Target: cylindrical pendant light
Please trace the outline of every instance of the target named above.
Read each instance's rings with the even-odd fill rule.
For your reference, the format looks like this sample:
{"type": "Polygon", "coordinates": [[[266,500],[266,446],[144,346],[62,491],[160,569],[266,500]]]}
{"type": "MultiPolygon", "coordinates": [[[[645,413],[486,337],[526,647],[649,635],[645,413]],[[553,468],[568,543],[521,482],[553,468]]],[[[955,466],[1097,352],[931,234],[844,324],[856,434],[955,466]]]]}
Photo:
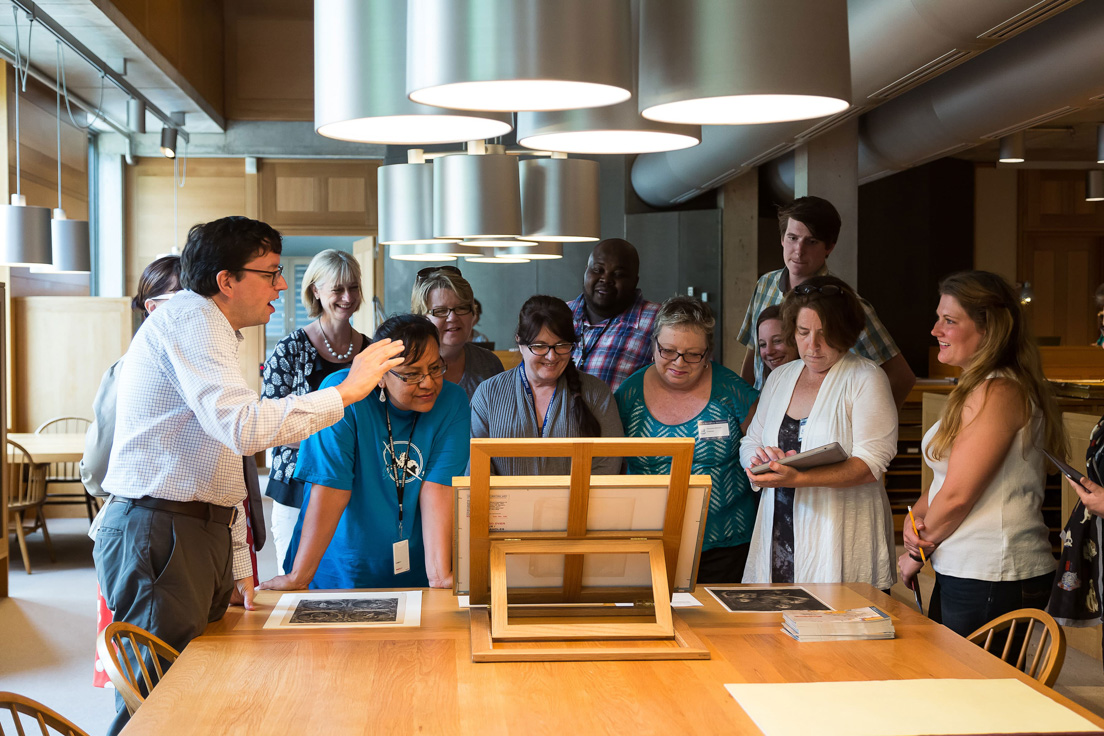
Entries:
{"type": "Polygon", "coordinates": [[[315,127],[319,134],[335,139],[388,144],[432,144],[490,138],[505,135],[512,127],[509,115],[486,113],[457,112],[410,102],[406,91],[407,5],[404,0],[315,0],[315,127]]]}
{"type": "Polygon", "coordinates": [[[697,145],[701,140],[701,126],[681,126],[649,120],[640,115],[637,102],[637,41],[639,29],[639,15],[634,2],[631,23],[624,36],[620,36],[613,41],[630,49],[630,59],[633,70],[632,99],[617,104],[601,107],[562,111],[520,112],[517,119],[517,139],[520,145],[533,149],[571,153],[594,154],[628,154],[658,152],[682,149],[697,145]]]}
{"type": "Polygon", "coordinates": [[[1088,170],[1086,176],[1086,201],[1104,201],[1104,170],[1088,170]]]}
{"type": "Polygon", "coordinates": [[[522,193],[523,237],[540,241],[567,242],[597,241],[600,235],[599,192],[599,163],[590,160],[553,157],[525,160],[519,164],[522,193]]]}
{"type": "Polygon", "coordinates": [[[404,244],[437,243],[443,242],[433,237],[433,164],[425,162],[423,152],[419,149],[411,149],[408,153],[409,163],[381,166],[377,172],[378,192],[379,241],[383,244],[404,244]]]}
{"type": "Polygon", "coordinates": [[[1104,164],[1104,124],[1097,125],[1097,164],[1104,164]]]}
{"type": "Polygon", "coordinates": [[[127,105],[127,126],[132,132],[143,135],[146,131],[146,106],[144,101],[136,98],[129,98],[127,105]]]}
{"type": "Polygon", "coordinates": [[[0,205],[0,265],[13,266],[27,266],[50,265],[52,261],[50,210],[44,207],[27,206],[25,198],[19,194],[12,194],[10,205],[0,205]]]}
{"type": "Polygon", "coordinates": [[[51,222],[52,260],[52,272],[69,273],[90,273],[91,269],[89,226],[87,221],[65,219],[64,210],[54,209],[54,217],[51,222]]]}
{"type": "Polygon", "coordinates": [[[498,251],[494,249],[488,249],[483,255],[466,256],[464,261],[477,263],[498,264],[518,264],[530,262],[529,258],[525,257],[509,255],[500,255],[498,251]]]}
{"type": "Polygon", "coordinates": [[[476,248],[483,249],[492,248],[496,249],[522,247],[528,247],[537,245],[537,241],[524,240],[513,238],[468,238],[458,244],[468,248],[476,248]]]}
{"type": "MultiPolygon", "coordinates": [[[[516,237],[522,234],[520,178],[516,158],[502,153],[489,153],[477,156],[470,153],[439,157],[434,161],[433,198],[434,236],[442,238],[497,237],[516,237]]],[[[480,149],[477,144],[472,150],[480,149]]]]}
{"type": "Polygon", "coordinates": [[[639,55],[639,107],[645,118],[672,123],[713,124],[742,124],[780,122],[832,115],[848,108],[851,97],[850,57],[846,0],[641,0],[641,25],[639,55]]]}
{"type": "Polygon", "coordinates": [[[560,243],[538,243],[531,246],[515,246],[496,250],[494,254],[506,257],[520,257],[529,260],[551,260],[563,258],[563,245],[560,243]]]}
{"type": "Polygon", "coordinates": [[[628,47],[610,41],[622,37],[630,22],[629,0],[409,0],[406,89],[412,101],[451,108],[501,111],[570,109],[611,105],[631,98],[631,64],[628,47]]]}
{"type": "Polygon", "coordinates": [[[1026,144],[1024,131],[1020,131],[1015,133],[1001,137],[999,141],[999,155],[998,160],[1002,163],[1021,163],[1025,161],[1025,156],[1026,144]]]}
{"type": "Polygon", "coordinates": [[[457,258],[450,251],[451,243],[440,243],[436,244],[394,244],[387,246],[389,255],[393,260],[426,262],[453,261],[457,258]]]}
{"type": "Polygon", "coordinates": [[[178,132],[176,128],[167,125],[162,128],[160,147],[161,153],[166,157],[171,159],[176,157],[176,153],[178,138],[178,132]]]}

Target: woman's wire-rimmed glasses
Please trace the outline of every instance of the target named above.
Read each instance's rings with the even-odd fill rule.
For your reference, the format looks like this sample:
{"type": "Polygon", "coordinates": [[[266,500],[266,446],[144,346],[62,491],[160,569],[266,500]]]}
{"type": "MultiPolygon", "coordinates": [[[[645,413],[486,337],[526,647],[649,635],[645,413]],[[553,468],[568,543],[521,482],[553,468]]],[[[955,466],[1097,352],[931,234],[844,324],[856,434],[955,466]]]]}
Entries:
{"type": "Polygon", "coordinates": [[[389,371],[405,384],[419,384],[427,378],[437,379],[443,376],[447,370],[447,363],[441,362],[435,366],[429,367],[425,373],[409,374],[400,373],[394,370],[389,371]]]}
{"type": "Polygon", "coordinates": [[[256,269],[244,268],[238,269],[242,271],[266,275],[271,278],[271,283],[274,287],[282,274],[283,268],[282,264],[273,271],[269,271],[256,269]]]}
{"type": "Polygon", "coordinates": [[[553,345],[538,343],[529,344],[526,346],[532,354],[539,356],[543,356],[548,354],[549,350],[554,350],[555,354],[560,355],[566,355],[571,353],[575,345],[573,342],[560,342],[553,345]]]}

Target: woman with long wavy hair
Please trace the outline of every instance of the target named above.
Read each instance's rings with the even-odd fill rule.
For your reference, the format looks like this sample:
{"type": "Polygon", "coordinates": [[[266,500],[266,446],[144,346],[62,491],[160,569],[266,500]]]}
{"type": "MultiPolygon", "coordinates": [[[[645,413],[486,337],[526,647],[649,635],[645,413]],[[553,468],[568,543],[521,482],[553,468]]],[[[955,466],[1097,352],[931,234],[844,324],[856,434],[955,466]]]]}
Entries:
{"type": "Polygon", "coordinates": [[[932,560],[937,582],[930,606],[932,618],[964,636],[998,615],[1024,607],[1044,608],[1049,598],[1055,567],[1047,528],[1042,516],[1045,460],[1042,449],[1064,458],[1067,444],[1056,403],[1043,373],[1040,357],[1013,289],[1001,277],[981,270],[951,274],[940,283],[936,323],[931,334],[938,340],[940,362],[964,370],[938,422],[926,433],[922,445],[924,460],[933,469],[934,481],[914,507],[919,535],[905,524],[904,539],[907,552],[898,559],[905,584],[912,588],[923,564],[920,551],[932,560]]]}

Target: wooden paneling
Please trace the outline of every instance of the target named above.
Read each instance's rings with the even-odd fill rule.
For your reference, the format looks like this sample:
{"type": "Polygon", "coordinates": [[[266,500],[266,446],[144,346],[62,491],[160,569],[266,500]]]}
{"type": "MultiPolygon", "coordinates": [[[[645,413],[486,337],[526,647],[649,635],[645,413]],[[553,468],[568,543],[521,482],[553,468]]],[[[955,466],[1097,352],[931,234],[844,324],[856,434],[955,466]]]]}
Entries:
{"type": "MultiPolygon", "coordinates": [[[[1101,418],[1094,414],[1088,414],[1065,412],[1062,416],[1063,427],[1066,432],[1070,442],[1070,454],[1066,461],[1075,468],[1084,471],[1084,462],[1087,452],[1091,433],[1101,418]]],[[[1069,518],[1079,499],[1068,479],[1062,476],[1061,484],[1062,488],[1062,503],[1061,518],[1064,524],[1069,518]]]]}
{"type": "Polygon", "coordinates": [[[1025,230],[1084,231],[1104,231],[1104,208],[1097,203],[1085,202],[1085,172],[1081,170],[1021,170],[1019,183],[1021,228],[1025,230]]]}
{"type": "MultiPolygon", "coordinates": [[[[0,539],[0,598],[7,597],[9,568],[8,500],[6,484],[0,482],[0,528],[3,532],[0,539]]],[[[0,449],[0,478],[7,477],[6,461],[7,453],[6,440],[10,392],[0,389],[0,449]]],[[[7,339],[10,333],[7,329],[7,304],[6,285],[0,281],[0,347],[10,355],[7,339]]],[[[0,357],[0,387],[7,386],[7,362],[0,357]]]]}
{"type": "MultiPolygon", "coordinates": [[[[1104,350],[1091,346],[1041,346],[1039,349],[1045,377],[1053,381],[1100,380],[1104,379],[1104,350]]],[[[933,378],[949,378],[961,375],[961,369],[940,363],[937,358],[938,348],[932,347],[929,354],[929,376],[933,378]]]]}
{"type": "Polygon", "coordinates": [[[148,51],[156,52],[207,104],[219,116],[224,117],[224,0],[92,0],[140,46],[147,44],[151,47],[148,51]],[[142,38],[134,38],[135,33],[142,38]]]}
{"type": "Polygon", "coordinates": [[[126,351],[131,337],[131,310],[127,298],[75,297],[23,297],[13,299],[13,331],[11,343],[15,357],[15,431],[31,432],[45,420],[61,415],[91,417],[92,403],[104,371],[126,351]]]}
{"type": "Polygon", "coordinates": [[[1104,230],[1100,234],[1061,232],[1024,232],[1024,257],[1021,262],[1021,279],[1032,283],[1035,299],[1024,309],[1031,320],[1035,335],[1060,337],[1062,346],[1080,346],[1093,344],[1098,334],[1095,318],[1097,310],[1093,295],[1098,285],[1104,281],[1104,230]]]}
{"type": "Polygon", "coordinates": [[[377,227],[377,207],[376,198],[378,161],[354,161],[266,160],[260,163],[260,218],[286,234],[305,235],[375,235],[377,227]]]}
{"type": "MultiPolygon", "coordinates": [[[[185,186],[177,190],[179,211],[178,224],[174,232],[173,201],[173,162],[163,158],[142,158],[137,165],[126,168],[126,280],[128,293],[134,294],[142,270],[157,257],[170,252],[174,245],[182,250],[190,226],[230,215],[240,215],[248,212],[247,179],[242,159],[193,159],[188,161],[185,186]]],[[[239,356],[243,374],[251,387],[259,393],[261,384],[259,370],[265,356],[263,327],[257,326],[242,330],[245,340],[239,347],[239,356]]]]}
{"type": "Polygon", "coordinates": [[[313,6],[310,0],[225,0],[225,68],[226,114],[229,119],[247,120],[313,121],[313,6]]]}

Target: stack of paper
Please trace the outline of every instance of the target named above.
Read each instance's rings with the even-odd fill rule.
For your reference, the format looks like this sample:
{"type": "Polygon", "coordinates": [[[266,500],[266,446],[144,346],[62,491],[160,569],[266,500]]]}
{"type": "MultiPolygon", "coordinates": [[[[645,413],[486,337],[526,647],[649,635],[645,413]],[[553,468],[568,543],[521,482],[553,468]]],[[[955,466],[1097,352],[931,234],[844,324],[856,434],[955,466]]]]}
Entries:
{"type": "Polygon", "coordinates": [[[796,611],[783,613],[783,631],[798,641],[805,642],[880,639],[894,639],[894,629],[891,619],[887,614],[876,607],[870,606],[862,608],[838,611],[796,611]]]}

